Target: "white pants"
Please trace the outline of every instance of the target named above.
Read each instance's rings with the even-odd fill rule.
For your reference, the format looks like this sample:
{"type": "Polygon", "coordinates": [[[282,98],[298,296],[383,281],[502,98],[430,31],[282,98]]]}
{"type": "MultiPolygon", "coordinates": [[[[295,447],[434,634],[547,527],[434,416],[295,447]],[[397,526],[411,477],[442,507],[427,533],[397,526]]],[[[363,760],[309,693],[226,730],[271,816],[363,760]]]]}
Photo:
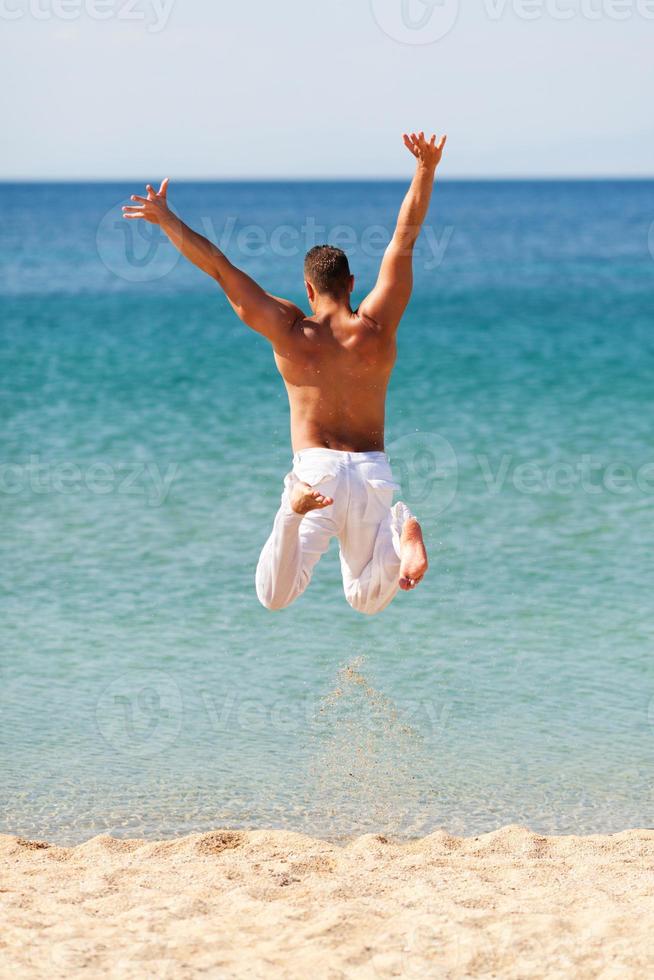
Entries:
{"type": "Polygon", "coordinates": [[[387,455],[382,452],[352,453],[320,448],[303,450],[294,457],[292,472],[287,475],[279,509],[275,519],[272,532],[262,551],[256,573],[256,587],[259,600],[268,609],[279,610],[291,604],[308,586],[314,568],[334,536],[339,538],[341,568],[346,599],[356,611],[371,615],[381,611],[391,602],[399,589],[400,539],[404,522],[413,516],[403,503],[392,504],[394,492],[399,487],[394,483],[387,455]],[[322,510],[314,510],[303,516],[296,514],[290,506],[290,494],[297,480],[306,483],[335,500],[334,504],[322,510]]]}

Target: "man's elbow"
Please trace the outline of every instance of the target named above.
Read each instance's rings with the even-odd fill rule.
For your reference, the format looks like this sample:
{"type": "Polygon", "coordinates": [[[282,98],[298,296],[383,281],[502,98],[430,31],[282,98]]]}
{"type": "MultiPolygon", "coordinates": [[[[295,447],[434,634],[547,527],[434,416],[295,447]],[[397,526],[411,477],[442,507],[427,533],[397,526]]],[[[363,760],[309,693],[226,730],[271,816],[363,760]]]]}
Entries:
{"type": "Polygon", "coordinates": [[[393,251],[397,255],[403,257],[412,256],[414,248],[420,233],[420,227],[417,228],[405,226],[396,230],[389,246],[389,251],[393,251]]]}

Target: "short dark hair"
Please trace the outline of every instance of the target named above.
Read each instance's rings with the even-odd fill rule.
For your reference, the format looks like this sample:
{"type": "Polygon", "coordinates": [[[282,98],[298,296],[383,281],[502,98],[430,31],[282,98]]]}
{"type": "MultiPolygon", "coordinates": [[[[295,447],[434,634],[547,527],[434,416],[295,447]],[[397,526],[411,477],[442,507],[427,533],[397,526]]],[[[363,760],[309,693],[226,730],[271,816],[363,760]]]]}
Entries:
{"type": "Polygon", "coordinates": [[[347,255],[341,249],[328,245],[318,245],[309,250],[305,258],[304,269],[305,279],[311,282],[317,291],[322,294],[326,294],[337,300],[347,293],[349,280],[351,275],[347,255]]]}

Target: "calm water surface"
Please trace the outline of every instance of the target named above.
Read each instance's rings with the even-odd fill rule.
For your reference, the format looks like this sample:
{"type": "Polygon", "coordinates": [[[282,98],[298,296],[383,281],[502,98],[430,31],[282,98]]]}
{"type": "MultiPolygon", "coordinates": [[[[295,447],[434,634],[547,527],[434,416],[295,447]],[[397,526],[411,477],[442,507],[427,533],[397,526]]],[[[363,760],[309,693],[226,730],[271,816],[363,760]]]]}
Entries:
{"type": "MultiPolygon", "coordinates": [[[[653,824],[654,642],[654,257],[654,183],[441,183],[416,264],[416,290],[399,337],[399,359],[389,398],[388,446],[407,501],[423,519],[433,564],[425,585],[375,619],[359,618],[343,600],[335,545],[320,565],[309,593],[284,614],[269,614],[256,603],[252,578],[290,460],[286,399],[266,342],[238,323],[216,287],[142,227],[121,225],[118,206],[138,185],[1,185],[0,478],[1,831],[75,842],[99,832],[160,837],[223,825],[285,827],[333,837],[371,830],[412,835],[440,827],[467,834],[518,821],[542,832],[605,832],[653,824]]],[[[373,283],[383,229],[390,228],[405,185],[391,183],[172,185],[172,204],[273,291],[301,303],[304,249],[329,237],[349,250],[360,296],[373,283]]]]}

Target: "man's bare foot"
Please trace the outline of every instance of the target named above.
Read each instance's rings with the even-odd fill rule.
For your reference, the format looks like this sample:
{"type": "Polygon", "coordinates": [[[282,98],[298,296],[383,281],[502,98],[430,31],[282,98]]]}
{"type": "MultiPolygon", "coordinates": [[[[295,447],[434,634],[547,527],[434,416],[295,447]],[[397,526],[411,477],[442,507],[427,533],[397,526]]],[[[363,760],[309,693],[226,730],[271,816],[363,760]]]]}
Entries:
{"type": "Polygon", "coordinates": [[[293,511],[300,515],[305,515],[313,510],[326,508],[334,503],[334,499],[321,494],[306,483],[298,482],[294,487],[291,493],[290,503],[293,511]]]}
{"type": "Polygon", "coordinates": [[[410,591],[420,583],[428,569],[428,561],[421,528],[417,520],[412,518],[405,522],[402,532],[400,556],[401,558],[399,586],[403,591],[410,591]]]}

